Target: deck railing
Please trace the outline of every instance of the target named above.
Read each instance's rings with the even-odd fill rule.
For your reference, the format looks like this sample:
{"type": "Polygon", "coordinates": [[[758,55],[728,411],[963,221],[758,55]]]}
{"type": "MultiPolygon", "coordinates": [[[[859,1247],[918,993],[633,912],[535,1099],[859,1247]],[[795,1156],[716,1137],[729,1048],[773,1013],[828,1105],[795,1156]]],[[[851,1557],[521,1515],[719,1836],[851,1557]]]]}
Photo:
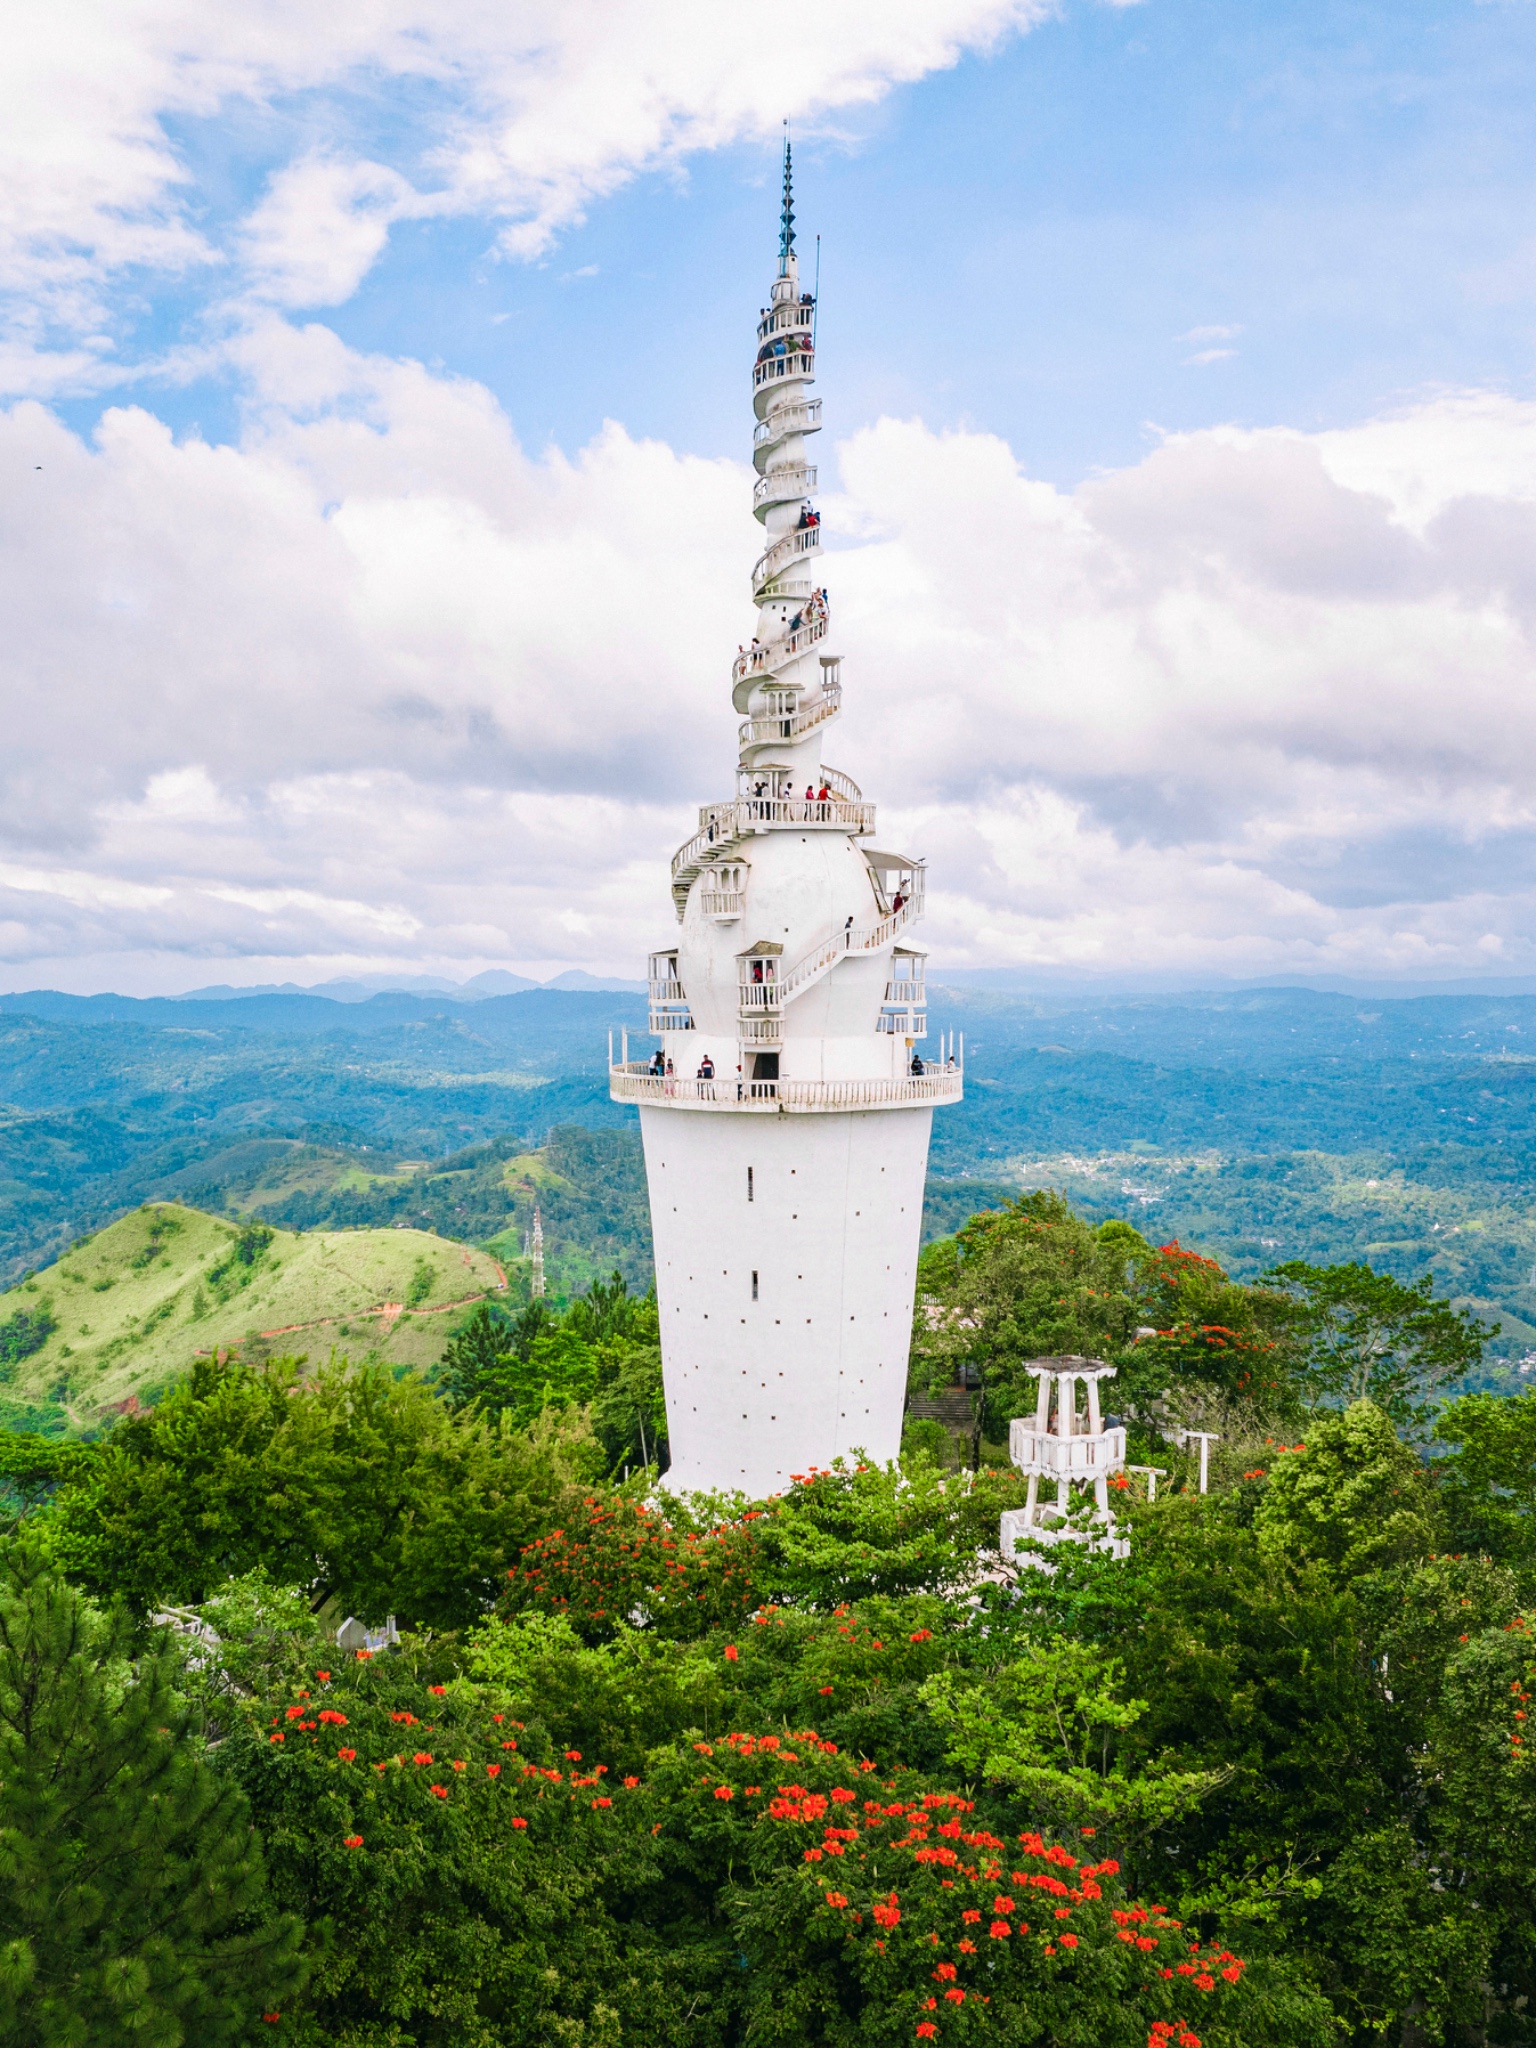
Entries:
{"type": "Polygon", "coordinates": [[[806,497],[817,488],[818,471],[815,465],[801,464],[772,468],[762,475],[754,488],[753,507],[757,510],[770,503],[784,502],[806,497]]]}
{"type": "Polygon", "coordinates": [[[757,560],[752,572],[753,593],[758,596],[787,564],[801,556],[820,547],[821,528],[819,524],[793,529],[772,543],[757,560]]]}
{"type": "Polygon", "coordinates": [[[1120,1469],[1126,1458],[1126,1430],[1122,1427],[1108,1428],[1099,1434],[1067,1437],[1038,1430],[1029,1419],[1015,1419],[1009,1424],[1009,1459],[1022,1472],[1075,1478],[1104,1476],[1120,1469]]]}
{"type": "Polygon", "coordinates": [[[610,1095],[613,1100],[704,1110],[785,1113],[846,1112],[867,1109],[932,1106],[959,1101],[963,1094],[963,1069],[956,1065],[916,1076],[820,1081],[785,1079],[772,1081],[742,1080],[720,1076],[710,1080],[655,1074],[646,1062],[610,1068],[610,1095]]]}
{"type": "Polygon", "coordinates": [[[743,746],[795,740],[822,724],[838,712],[841,700],[841,684],[833,684],[801,702],[794,711],[755,717],[744,722],[739,729],[739,744],[743,746]]]}
{"type": "Polygon", "coordinates": [[[766,358],[754,365],[754,388],[758,389],[776,380],[788,378],[811,378],[814,373],[814,353],[809,347],[766,358]]]}
{"type": "Polygon", "coordinates": [[[755,428],[753,437],[754,453],[759,454],[790,434],[814,432],[820,430],[822,402],[819,398],[794,400],[775,406],[755,428]]]}
{"type": "Polygon", "coordinates": [[[823,617],[807,622],[794,632],[771,641],[759,642],[739,655],[733,663],[732,674],[733,684],[738,684],[754,675],[775,673],[826,636],[829,622],[823,617]]]}

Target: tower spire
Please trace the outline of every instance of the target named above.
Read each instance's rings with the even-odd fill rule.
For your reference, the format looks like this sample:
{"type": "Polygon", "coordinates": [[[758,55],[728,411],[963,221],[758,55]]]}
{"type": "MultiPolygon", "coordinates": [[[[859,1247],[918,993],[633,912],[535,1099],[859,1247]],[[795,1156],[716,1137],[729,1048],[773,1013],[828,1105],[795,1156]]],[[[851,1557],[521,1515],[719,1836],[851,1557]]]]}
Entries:
{"type": "Polygon", "coordinates": [[[779,270],[780,277],[787,275],[790,261],[794,254],[794,220],[792,186],[792,147],[786,123],[784,154],[779,270]]]}

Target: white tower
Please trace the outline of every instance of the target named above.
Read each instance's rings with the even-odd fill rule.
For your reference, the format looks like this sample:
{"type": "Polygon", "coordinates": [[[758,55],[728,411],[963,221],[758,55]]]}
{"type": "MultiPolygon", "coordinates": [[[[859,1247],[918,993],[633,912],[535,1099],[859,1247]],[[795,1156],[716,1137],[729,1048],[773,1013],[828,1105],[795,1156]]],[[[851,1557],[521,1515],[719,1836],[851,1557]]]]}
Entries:
{"type": "Polygon", "coordinates": [[[651,1205],[674,1490],[780,1491],[793,1475],[858,1449],[886,1461],[899,1449],[932,1107],[961,1099],[961,1061],[950,1047],[925,1060],[924,951],[909,940],[925,898],[922,862],[872,848],[875,812],[849,777],[822,763],[821,739],[840,711],[840,662],[832,653],[807,438],[821,427],[821,401],[812,397],[816,304],[800,287],[794,244],[790,152],[786,146],[779,262],[754,361],[754,508],[768,542],[752,573],[757,632],[733,665],[733,704],[741,717],[736,795],[700,808],[698,830],[672,858],[672,891],[680,935],[651,957],[651,1030],[662,1042],[651,1062],[623,1062],[611,1069],[612,1098],[639,1103],[651,1205]]]}
{"type": "Polygon", "coordinates": [[[1117,1368],[1073,1354],[1035,1360],[1025,1368],[1037,1380],[1037,1407],[1034,1419],[1019,1418],[1010,1423],[1009,1448],[1011,1461],[1028,1479],[1026,1505],[1001,1516],[999,1548],[1010,1559],[1020,1538],[1047,1545],[1064,1540],[1087,1542],[1120,1558],[1128,1554],[1128,1543],[1118,1535],[1108,1500],[1109,1478],[1125,1469],[1127,1444],[1124,1426],[1104,1427],[1100,1411],[1100,1382],[1115,1377],[1117,1368]],[[1094,1505],[1087,1529],[1073,1528],[1066,1521],[1074,1511],[1073,1488],[1091,1490],[1094,1505]],[[1055,1500],[1047,1504],[1040,1499],[1041,1478],[1054,1480],[1055,1500]],[[1085,1387],[1085,1413],[1079,1413],[1077,1387],[1085,1387]]]}

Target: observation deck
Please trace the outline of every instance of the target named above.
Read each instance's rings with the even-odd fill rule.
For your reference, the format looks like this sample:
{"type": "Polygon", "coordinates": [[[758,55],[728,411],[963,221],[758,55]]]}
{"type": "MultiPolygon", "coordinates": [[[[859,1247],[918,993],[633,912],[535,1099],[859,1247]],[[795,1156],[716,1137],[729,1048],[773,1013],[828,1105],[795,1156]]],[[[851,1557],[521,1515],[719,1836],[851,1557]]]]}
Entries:
{"type": "Polygon", "coordinates": [[[958,1102],[963,1098],[963,1061],[904,1077],[823,1081],[801,1080],[740,1080],[720,1076],[707,1080],[655,1074],[650,1063],[632,1062],[610,1067],[610,1099],[694,1111],[758,1114],[846,1113],[863,1109],[922,1108],[958,1102]]]}
{"type": "Polygon", "coordinates": [[[776,390],[795,380],[810,381],[814,376],[814,353],[808,336],[803,339],[798,335],[791,335],[789,342],[773,345],[783,351],[763,355],[755,364],[753,372],[754,402],[760,417],[766,416],[770,401],[776,390]]]}

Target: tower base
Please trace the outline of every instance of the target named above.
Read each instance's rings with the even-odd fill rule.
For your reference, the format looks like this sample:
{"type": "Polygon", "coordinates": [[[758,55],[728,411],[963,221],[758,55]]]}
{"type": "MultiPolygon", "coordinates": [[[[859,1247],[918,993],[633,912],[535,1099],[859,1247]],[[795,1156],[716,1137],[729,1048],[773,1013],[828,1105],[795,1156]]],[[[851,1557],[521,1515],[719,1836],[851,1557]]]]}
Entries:
{"type": "Polygon", "coordinates": [[[760,1497],[785,1490],[794,1477],[860,1451],[877,1464],[896,1458],[901,1437],[931,1114],[927,1106],[836,1113],[763,1115],[642,1105],[640,1110],[652,1219],[671,1464],[664,1483],[672,1492],[729,1491],[760,1497]]]}

